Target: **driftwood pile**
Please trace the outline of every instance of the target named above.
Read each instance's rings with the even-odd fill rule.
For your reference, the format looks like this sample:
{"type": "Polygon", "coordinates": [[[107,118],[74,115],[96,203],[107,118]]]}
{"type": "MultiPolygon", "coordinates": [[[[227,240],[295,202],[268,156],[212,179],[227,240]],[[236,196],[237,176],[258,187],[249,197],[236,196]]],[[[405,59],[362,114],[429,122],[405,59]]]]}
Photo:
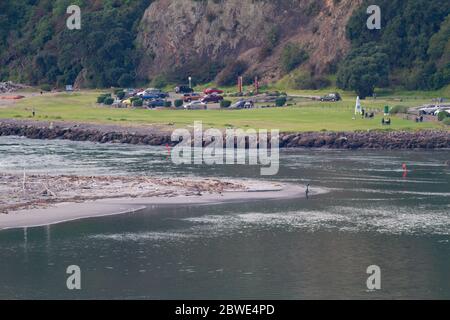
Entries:
{"type": "Polygon", "coordinates": [[[68,202],[76,202],[100,199],[116,198],[159,197],[194,196],[209,193],[220,194],[226,191],[247,190],[244,185],[236,183],[211,179],[196,180],[160,178],[156,178],[141,176],[136,177],[126,176],[78,176],[64,175],[58,176],[25,174],[0,174],[0,213],[7,213],[15,210],[42,207],[57,203],[68,202]]]}
{"type": "Polygon", "coordinates": [[[9,93],[14,92],[21,89],[25,88],[26,86],[20,84],[16,84],[10,81],[6,82],[0,82],[0,93],[9,93]]]}

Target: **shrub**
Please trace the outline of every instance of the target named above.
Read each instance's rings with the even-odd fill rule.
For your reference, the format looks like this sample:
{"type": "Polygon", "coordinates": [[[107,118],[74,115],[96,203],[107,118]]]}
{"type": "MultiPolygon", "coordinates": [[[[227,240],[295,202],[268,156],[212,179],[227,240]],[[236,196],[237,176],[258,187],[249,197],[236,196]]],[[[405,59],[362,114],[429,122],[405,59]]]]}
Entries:
{"type": "Polygon", "coordinates": [[[121,91],[116,94],[117,98],[121,100],[124,99],[125,95],[125,92],[123,91],[121,91]]]}
{"type": "Polygon", "coordinates": [[[407,113],[409,108],[410,107],[406,106],[397,105],[395,106],[390,110],[390,114],[407,113]]]}
{"type": "Polygon", "coordinates": [[[172,106],[172,102],[170,101],[166,101],[165,100],[164,105],[166,108],[170,108],[172,106]]]}
{"type": "Polygon", "coordinates": [[[442,111],[438,113],[438,121],[443,121],[450,116],[450,114],[445,111],[442,111]]]}
{"type": "Polygon", "coordinates": [[[133,106],[136,107],[142,107],[143,105],[143,100],[141,99],[136,99],[132,101],[133,106]]]}
{"type": "Polygon", "coordinates": [[[183,104],[183,100],[179,99],[178,99],[174,101],[174,106],[177,108],[181,107],[183,104]]]}
{"type": "Polygon", "coordinates": [[[287,98],[285,97],[280,97],[276,99],[275,103],[277,107],[281,107],[285,105],[287,101],[287,98]]]}
{"type": "Polygon", "coordinates": [[[227,100],[222,100],[220,103],[220,107],[223,108],[227,108],[231,106],[231,101],[227,100]]]}
{"type": "Polygon", "coordinates": [[[112,105],[114,103],[114,99],[110,97],[105,97],[104,101],[102,102],[106,105],[112,105]]]}
{"type": "Polygon", "coordinates": [[[104,103],[104,101],[107,97],[102,95],[102,96],[97,97],[97,103],[102,104],[100,103],[104,103]]]}
{"type": "Polygon", "coordinates": [[[109,93],[105,93],[107,94],[101,94],[101,95],[97,97],[97,103],[105,103],[105,100],[109,97],[111,97],[111,94],[109,93]]]}
{"type": "Polygon", "coordinates": [[[442,124],[449,125],[450,127],[450,117],[446,117],[442,122],[444,123],[442,124]]]}

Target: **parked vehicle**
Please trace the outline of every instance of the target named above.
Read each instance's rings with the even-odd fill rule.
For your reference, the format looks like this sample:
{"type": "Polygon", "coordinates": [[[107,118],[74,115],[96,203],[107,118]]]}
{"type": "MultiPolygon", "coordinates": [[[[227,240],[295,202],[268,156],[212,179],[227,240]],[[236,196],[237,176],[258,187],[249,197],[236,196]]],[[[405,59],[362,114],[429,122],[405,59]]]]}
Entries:
{"type": "Polygon", "coordinates": [[[244,105],[245,110],[246,109],[249,109],[254,107],[254,105],[253,101],[246,101],[244,105]]]}
{"type": "Polygon", "coordinates": [[[168,94],[163,92],[159,89],[151,88],[149,88],[145,90],[138,93],[137,92],[137,96],[138,96],[145,100],[150,99],[163,99],[168,97],[169,96],[168,94]]]}
{"type": "Polygon", "coordinates": [[[125,94],[125,95],[127,98],[135,96],[138,92],[136,89],[130,88],[128,88],[123,90],[125,94]]]}
{"type": "Polygon", "coordinates": [[[189,110],[206,110],[208,105],[200,101],[192,101],[184,106],[184,109],[189,110]]]}
{"type": "Polygon", "coordinates": [[[165,100],[161,99],[156,99],[152,100],[146,103],[146,105],[150,108],[160,107],[164,107],[165,105],[165,100]]]}
{"type": "Polygon", "coordinates": [[[433,113],[435,114],[433,115],[437,116],[440,114],[438,113],[445,112],[450,114],[450,109],[439,109],[433,113]]]}
{"type": "Polygon", "coordinates": [[[175,92],[178,94],[190,93],[194,92],[194,90],[188,86],[186,85],[180,85],[176,87],[175,88],[175,92]]]}
{"type": "Polygon", "coordinates": [[[341,99],[341,95],[340,97],[339,93],[330,93],[320,98],[320,101],[324,102],[325,101],[330,101],[334,102],[342,100],[341,99]]]}
{"type": "Polygon", "coordinates": [[[419,109],[419,111],[421,114],[428,115],[434,115],[436,111],[440,110],[440,107],[437,105],[433,106],[430,106],[419,109]]]}
{"type": "Polygon", "coordinates": [[[246,101],[244,100],[240,100],[236,102],[229,107],[229,109],[243,109],[245,105],[246,101]]]}
{"type": "Polygon", "coordinates": [[[188,93],[183,95],[183,100],[184,102],[188,102],[200,100],[202,99],[202,96],[200,94],[196,93],[188,93]]]}
{"type": "Polygon", "coordinates": [[[207,95],[202,98],[201,101],[201,102],[208,103],[218,103],[224,99],[222,96],[215,94],[210,94],[212,95],[207,95]]]}
{"type": "Polygon", "coordinates": [[[229,108],[232,109],[249,109],[254,107],[254,102],[251,100],[240,100],[230,106],[229,108]]]}
{"type": "Polygon", "coordinates": [[[222,94],[224,93],[223,90],[222,90],[215,88],[208,88],[204,90],[204,94],[206,95],[215,94],[222,94]]]}

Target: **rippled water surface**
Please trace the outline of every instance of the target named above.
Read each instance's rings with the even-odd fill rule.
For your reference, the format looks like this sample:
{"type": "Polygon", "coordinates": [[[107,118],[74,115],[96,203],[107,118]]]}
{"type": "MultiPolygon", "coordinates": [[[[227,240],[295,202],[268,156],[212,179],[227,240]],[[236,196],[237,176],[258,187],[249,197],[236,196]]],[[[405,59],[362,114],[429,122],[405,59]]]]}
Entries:
{"type": "MultiPolygon", "coordinates": [[[[280,173],[268,179],[328,188],[330,192],[312,198],[185,207],[156,207],[124,215],[81,220],[45,227],[0,231],[0,298],[97,298],[212,299],[257,298],[280,299],[343,298],[450,298],[450,169],[446,163],[450,157],[450,151],[374,151],[290,150],[281,152],[280,173]],[[66,290],[66,268],[70,265],[80,265],[82,272],[82,290],[75,292],[66,290]],[[371,265],[379,265],[382,272],[382,290],[371,292],[366,289],[366,268],[371,265]],[[406,177],[401,166],[405,163],[408,169],[406,177]]],[[[62,141],[37,141],[20,138],[0,137],[0,172],[34,172],[44,174],[83,174],[157,175],[167,177],[206,176],[260,179],[260,167],[242,166],[177,166],[170,164],[165,148],[119,145],[103,145],[62,141]]]]}

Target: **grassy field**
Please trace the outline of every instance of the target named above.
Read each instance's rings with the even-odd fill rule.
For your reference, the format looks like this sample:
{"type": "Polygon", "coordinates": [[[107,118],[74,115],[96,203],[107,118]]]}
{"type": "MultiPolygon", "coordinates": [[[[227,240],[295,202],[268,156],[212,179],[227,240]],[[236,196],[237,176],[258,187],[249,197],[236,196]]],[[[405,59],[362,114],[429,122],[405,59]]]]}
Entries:
{"type": "MultiPolygon", "coordinates": [[[[284,132],[305,131],[347,131],[377,129],[401,129],[410,130],[436,128],[445,128],[442,124],[434,122],[416,123],[412,120],[408,120],[401,117],[392,116],[393,124],[389,127],[382,127],[381,122],[382,113],[378,114],[375,119],[353,119],[353,115],[355,100],[354,94],[343,94],[344,100],[337,103],[326,103],[316,102],[299,98],[289,102],[291,106],[280,108],[271,108],[244,110],[208,110],[202,111],[125,109],[119,109],[97,105],[95,101],[100,91],[86,91],[78,93],[37,96],[24,99],[11,106],[0,107],[0,118],[30,119],[33,107],[36,111],[36,120],[59,120],[95,123],[110,123],[122,125],[135,125],[152,124],[165,125],[169,124],[179,127],[191,126],[194,121],[203,121],[204,127],[216,127],[221,128],[228,127],[278,129],[284,132]]],[[[429,96],[421,97],[420,92],[415,95],[383,95],[375,100],[371,99],[361,102],[367,111],[381,111],[385,105],[393,106],[400,105],[415,106],[430,102],[429,96]]],[[[296,91],[295,94],[303,95],[319,95],[323,92],[296,91]]]]}

